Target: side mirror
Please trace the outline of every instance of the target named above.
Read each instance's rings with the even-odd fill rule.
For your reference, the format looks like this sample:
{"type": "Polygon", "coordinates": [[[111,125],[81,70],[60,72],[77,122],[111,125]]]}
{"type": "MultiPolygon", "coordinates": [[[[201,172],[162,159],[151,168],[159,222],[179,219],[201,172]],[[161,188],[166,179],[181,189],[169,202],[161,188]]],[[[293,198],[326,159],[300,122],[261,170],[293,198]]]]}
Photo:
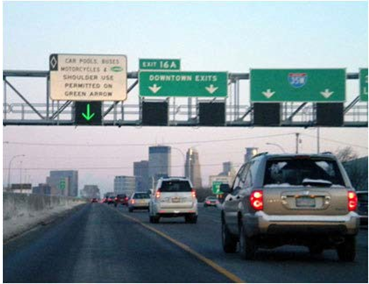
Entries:
{"type": "Polygon", "coordinates": [[[220,191],[224,193],[230,193],[231,191],[231,187],[230,189],[229,184],[221,184],[220,187],[220,191]]]}

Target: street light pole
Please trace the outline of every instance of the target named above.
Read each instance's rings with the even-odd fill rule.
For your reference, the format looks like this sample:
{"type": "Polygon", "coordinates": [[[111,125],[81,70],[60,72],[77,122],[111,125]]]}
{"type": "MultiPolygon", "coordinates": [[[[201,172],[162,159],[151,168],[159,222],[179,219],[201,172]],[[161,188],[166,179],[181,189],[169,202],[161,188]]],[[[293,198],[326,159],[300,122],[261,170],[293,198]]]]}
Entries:
{"type": "Polygon", "coordinates": [[[299,152],[299,137],[300,133],[296,133],[296,154],[300,153],[299,152]]]}
{"type": "Polygon", "coordinates": [[[11,165],[14,159],[18,157],[25,157],[25,155],[23,154],[21,155],[17,155],[13,156],[9,163],[8,172],[8,190],[10,190],[10,183],[11,173],[10,175],[11,171],[11,165]]]}

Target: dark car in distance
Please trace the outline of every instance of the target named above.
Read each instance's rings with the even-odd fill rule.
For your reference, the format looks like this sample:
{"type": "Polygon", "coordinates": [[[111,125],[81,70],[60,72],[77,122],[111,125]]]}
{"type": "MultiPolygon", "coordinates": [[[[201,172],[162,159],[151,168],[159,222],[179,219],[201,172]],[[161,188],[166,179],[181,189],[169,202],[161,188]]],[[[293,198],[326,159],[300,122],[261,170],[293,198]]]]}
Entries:
{"type": "Polygon", "coordinates": [[[127,207],[128,203],[128,196],[127,198],[126,194],[119,194],[115,197],[114,204],[116,208],[119,204],[123,205],[126,205],[127,207]]]}

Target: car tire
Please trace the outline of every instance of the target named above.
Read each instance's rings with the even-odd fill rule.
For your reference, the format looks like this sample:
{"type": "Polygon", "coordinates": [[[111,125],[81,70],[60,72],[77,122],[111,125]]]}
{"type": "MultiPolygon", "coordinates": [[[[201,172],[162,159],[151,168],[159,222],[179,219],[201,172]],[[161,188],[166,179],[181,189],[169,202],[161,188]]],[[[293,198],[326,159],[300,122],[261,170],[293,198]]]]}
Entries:
{"type": "Polygon", "coordinates": [[[235,253],[237,250],[237,238],[232,235],[231,234],[224,221],[222,223],[222,246],[225,253],[235,253]]]}
{"type": "Polygon", "coordinates": [[[129,212],[132,213],[133,212],[133,208],[129,208],[129,212]]]}
{"type": "Polygon", "coordinates": [[[338,245],[337,246],[336,250],[337,250],[338,257],[340,261],[348,262],[352,262],[355,260],[356,254],[356,240],[354,236],[347,236],[344,242],[338,245]]]}
{"type": "Polygon", "coordinates": [[[186,215],[185,218],[185,222],[188,223],[197,223],[197,215],[189,214],[190,215],[186,215]]]}
{"type": "Polygon", "coordinates": [[[114,204],[115,207],[117,207],[117,204],[114,204]]]}
{"type": "Polygon", "coordinates": [[[152,216],[153,220],[153,223],[159,223],[160,217],[158,216],[152,216]]]}
{"type": "Polygon", "coordinates": [[[252,260],[255,256],[257,250],[257,246],[255,240],[255,238],[249,237],[246,234],[244,226],[242,222],[241,222],[239,230],[239,251],[242,258],[246,260],[252,260]]]}
{"type": "Polygon", "coordinates": [[[204,205],[205,209],[207,206],[205,203],[204,205]]]}
{"type": "Polygon", "coordinates": [[[308,246],[308,247],[310,255],[321,255],[323,253],[324,249],[322,246],[318,245],[312,245],[308,246]]]}

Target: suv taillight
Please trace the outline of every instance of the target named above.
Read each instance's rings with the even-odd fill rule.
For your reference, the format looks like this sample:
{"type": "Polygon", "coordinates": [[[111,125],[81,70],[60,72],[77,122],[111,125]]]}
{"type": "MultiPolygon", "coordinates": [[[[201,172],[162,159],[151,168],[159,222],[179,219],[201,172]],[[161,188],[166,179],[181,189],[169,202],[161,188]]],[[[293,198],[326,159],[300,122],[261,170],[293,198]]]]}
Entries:
{"type": "Polygon", "coordinates": [[[261,210],[263,210],[263,192],[260,190],[255,190],[257,191],[253,191],[250,196],[250,201],[252,208],[256,210],[256,211],[261,210]]]}
{"type": "Polygon", "coordinates": [[[160,189],[157,190],[155,195],[156,199],[159,199],[161,195],[160,189]]]}
{"type": "Polygon", "coordinates": [[[348,191],[348,210],[351,211],[355,211],[357,208],[358,203],[358,199],[356,193],[353,191],[348,191]]]}
{"type": "Polygon", "coordinates": [[[196,198],[196,193],[195,189],[192,189],[191,193],[193,198],[196,198]]]}

